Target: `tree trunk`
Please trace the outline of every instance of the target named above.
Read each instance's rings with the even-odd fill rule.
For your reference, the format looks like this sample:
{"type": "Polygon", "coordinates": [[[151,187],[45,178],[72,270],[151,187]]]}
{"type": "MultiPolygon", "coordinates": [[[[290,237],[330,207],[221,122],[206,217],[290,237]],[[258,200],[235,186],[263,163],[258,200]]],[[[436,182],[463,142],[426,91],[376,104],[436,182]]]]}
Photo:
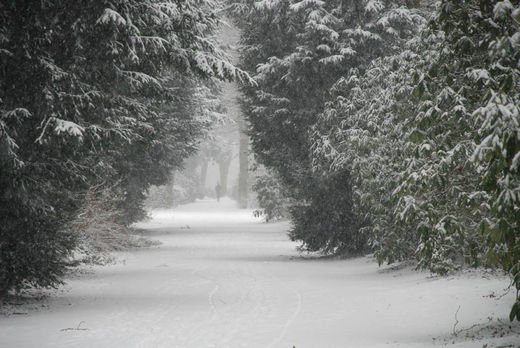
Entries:
{"type": "Polygon", "coordinates": [[[199,185],[198,190],[199,198],[204,198],[206,194],[206,185],[205,187],[207,174],[208,165],[209,163],[207,159],[204,159],[202,163],[201,164],[201,169],[199,185]]]}
{"type": "Polygon", "coordinates": [[[241,115],[238,118],[238,123],[240,135],[239,136],[239,167],[238,190],[238,199],[239,207],[243,209],[248,208],[248,167],[249,145],[249,138],[246,132],[247,130],[245,121],[241,115]]]}
{"type": "Polygon", "coordinates": [[[218,159],[219,173],[219,181],[221,188],[221,196],[225,196],[227,192],[228,180],[228,175],[232,157],[228,154],[225,154],[218,159]]]}
{"type": "Polygon", "coordinates": [[[174,191],[174,182],[175,172],[173,169],[170,174],[169,180],[167,184],[166,185],[166,202],[168,206],[169,207],[173,207],[175,202],[174,191]]]}

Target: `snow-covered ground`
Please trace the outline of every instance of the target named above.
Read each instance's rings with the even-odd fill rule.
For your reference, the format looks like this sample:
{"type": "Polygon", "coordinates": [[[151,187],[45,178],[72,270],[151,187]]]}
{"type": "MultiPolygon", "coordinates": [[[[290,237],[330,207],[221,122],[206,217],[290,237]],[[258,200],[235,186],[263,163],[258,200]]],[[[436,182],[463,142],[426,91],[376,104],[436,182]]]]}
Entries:
{"type": "Polygon", "coordinates": [[[506,318],[513,300],[513,291],[506,292],[508,279],[499,275],[468,272],[446,278],[432,277],[427,272],[415,272],[409,267],[378,267],[374,260],[368,257],[344,260],[300,256],[295,250],[296,245],[286,239],[287,223],[265,224],[251,216],[251,212],[237,210],[232,201],[225,199],[218,203],[206,200],[171,210],[154,211],[152,220],[138,226],[148,231],[151,237],[162,242],[160,246],[115,254],[119,262],[110,266],[95,268],[93,272],[72,277],[63,289],[44,301],[45,307],[25,313],[0,317],[0,347],[139,347],[236,348],[275,347],[292,348],[375,347],[426,347],[444,345],[459,347],[505,346],[512,347],[520,343],[519,325],[511,327],[506,318]]]}

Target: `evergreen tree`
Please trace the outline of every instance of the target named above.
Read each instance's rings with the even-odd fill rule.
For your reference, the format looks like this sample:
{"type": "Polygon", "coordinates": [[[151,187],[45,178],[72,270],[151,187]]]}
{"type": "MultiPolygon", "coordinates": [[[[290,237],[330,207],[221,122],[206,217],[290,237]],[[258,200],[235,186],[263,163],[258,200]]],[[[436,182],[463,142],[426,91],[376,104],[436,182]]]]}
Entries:
{"type": "Polygon", "coordinates": [[[246,89],[244,103],[247,117],[251,125],[250,135],[255,153],[262,164],[275,171],[293,204],[289,208],[294,227],[290,234],[292,239],[302,241],[304,249],[312,251],[320,250],[329,253],[358,253],[366,249],[366,236],[358,231],[364,222],[353,208],[350,172],[348,168],[332,171],[322,170],[320,165],[312,162],[313,135],[318,118],[332,97],[329,91],[339,78],[353,76],[364,70],[371,60],[394,51],[395,42],[414,28],[416,19],[404,2],[376,1],[263,1],[235,3],[234,10],[240,13],[239,22],[243,30],[243,47],[242,65],[255,76],[258,86],[246,89]]]}
{"type": "Polygon", "coordinates": [[[0,293],[28,285],[47,286],[57,284],[78,236],[68,226],[82,205],[89,188],[101,184],[111,188],[119,199],[120,224],[128,224],[141,217],[144,193],[150,185],[167,182],[171,169],[179,166],[184,158],[195,150],[195,139],[207,123],[197,112],[198,104],[192,95],[208,79],[247,79],[246,75],[233,67],[208,37],[218,23],[214,2],[182,1],[128,0],[71,2],[60,0],[41,1],[20,0],[0,4],[0,168],[0,217],[2,226],[0,237],[0,293]]]}

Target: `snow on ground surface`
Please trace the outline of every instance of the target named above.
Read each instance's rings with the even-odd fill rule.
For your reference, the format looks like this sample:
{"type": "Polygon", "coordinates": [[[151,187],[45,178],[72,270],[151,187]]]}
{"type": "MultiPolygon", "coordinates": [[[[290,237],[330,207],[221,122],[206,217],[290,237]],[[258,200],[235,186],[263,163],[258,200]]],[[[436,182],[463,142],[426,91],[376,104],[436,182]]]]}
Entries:
{"type": "Polygon", "coordinates": [[[93,272],[72,277],[64,288],[44,300],[44,308],[29,310],[27,314],[0,316],[0,347],[123,347],[252,348],[417,347],[443,346],[464,347],[513,347],[520,343],[519,325],[512,327],[506,318],[513,300],[513,293],[504,290],[509,284],[508,278],[489,273],[483,277],[481,272],[468,272],[446,278],[432,277],[427,272],[415,272],[409,267],[380,267],[369,257],[344,260],[300,256],[286,236],[287,223],[266,224],[252,217],[251,211],[237,210],[232,201],[225,199],[220,202],[205,200],[171,210],[153,210],[151,221],[137,225],[162,242],[160,246],[117,253],[118,263],[104,267],[96,267],[93,272]]]}

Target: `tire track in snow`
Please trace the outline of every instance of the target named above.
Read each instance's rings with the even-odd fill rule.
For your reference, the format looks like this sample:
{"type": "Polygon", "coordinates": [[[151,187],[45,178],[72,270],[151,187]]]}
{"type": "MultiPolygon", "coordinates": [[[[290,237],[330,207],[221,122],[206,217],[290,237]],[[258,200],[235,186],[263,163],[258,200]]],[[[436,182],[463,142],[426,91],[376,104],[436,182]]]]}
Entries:
{"type": "Polygon", "coordinates": [[[296,294],[297,300],[297,306],[292,316],[288,319],[283,328],[279,336],[266,347],[271,348],[280,343],[286,335],[289,328],[293,323],[299,314],[301,310],[302,304],[302,298],[300,293],[295,291],[294,293],[296,294]]]}
{"type": "Polygon", "coordinates": [[[260,316],[259,309],[264,299],[259,289],[257,280],[249,265],[237,264],[218,269],[224,274],[215,275],[214,269],[204,269],[206,275],[201,275],[199,269],[198,276],[214,283],[218,282],[208,294],[208,300],[212,313],[211,317],[204,320],[198,325],[192,329],[187,337],[187,347],[212,347],[225,348],[246,347],[241,341],[237,341],[237,334],[248,328],[243,324],[254,322],[260,316]]]}
{"type": "Polygon", "coordinates": [[[235,347],[238,343],[240,347],[245,346],[236,342],[237,334],[245,329],[244,324],[254,322],[260,315],[259,310],[264,299],[263,294],[259,288],[257,280],[250,266],[246,264],[241,264],[239,273],[235,268],[234,277],[230,284],[244,283],[240,287],[242,290],[246,289],[246,291],[241,291],[239,300],[231,306],[228,306],[227,310],[220,323],[221,326],[228,328],[225,335],[221,337],[218,347],[235,347]]]}
{"type": "Polygon", "coordinates": [[[289,288],[289,286],[278,278],[273,275],[271,275],[272,278],[277,280],[279,284],[281,284],[287,289],[295,295],[296,299],[296,307],[292,315],[288,318],[283,327],[278,337],[273,340],[266,348],[272,348],[281,343],[286,335],[288,330],[294,322],[296,318],[297,318],[301,311],[302,305],[302,298],[301,293],[293,288],[289,288]]]}
{"type": "Polygon", "coordinates": [[[214,298],[215,294],[219,291],[220,287],[220,285],[218,284],[216,284],[212,291],[209,293],[208,297],[208,301],[212,309],[212,321],[218,320],[217,319],[218,317],[217,308],[215,304],[215,300],[214,298]]]}

